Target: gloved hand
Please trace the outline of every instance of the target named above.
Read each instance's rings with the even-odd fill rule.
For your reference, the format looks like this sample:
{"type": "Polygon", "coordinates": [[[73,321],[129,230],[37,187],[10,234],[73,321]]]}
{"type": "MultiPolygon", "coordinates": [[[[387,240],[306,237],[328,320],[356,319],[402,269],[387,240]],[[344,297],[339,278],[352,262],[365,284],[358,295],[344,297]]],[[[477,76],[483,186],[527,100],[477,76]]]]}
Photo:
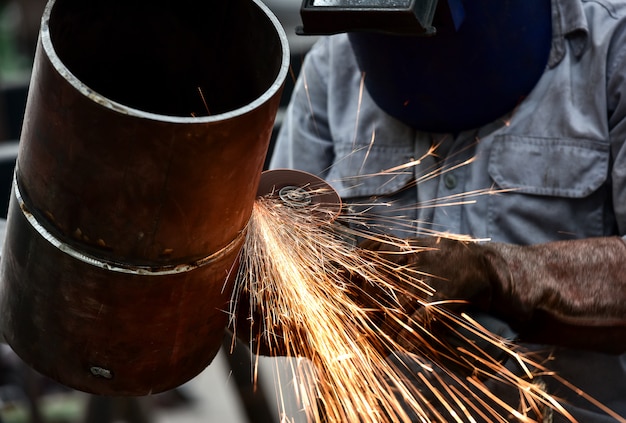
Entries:
{"type": "MultiPolygon", "coordinates": [[[[376,254],[392,264],[386,271],[387,277],[398,282],[398,292],[420,288],[406,281],[418,277],[436,290],[430,301],[447,300],[466,300],[472,305],[494,314],[509,323],[518,333],[521,341],[558,345],[617,353],[626,352],[626,243],[619,237],[606,237],[522,246],[498,243],[474,243],[442,238],[418,238],[403,240],[404,246],[396,240],[365,241],[361,246],[364,255],[376,254]]],[[[423,313],[423,308],[408,294],[410,300],[398,299],[405,312],[414,316],[423,313]]],[[[364,283],[365,296],[384,301],[385,292],[367,292],[376,288],[364,283]]],[[[451,302],[448,307],[458,310],[464,306],[463,302],[451,302]]],[[[394,330],[398,330],[401,339],[401,323],[397,321],[394,330]]]]}

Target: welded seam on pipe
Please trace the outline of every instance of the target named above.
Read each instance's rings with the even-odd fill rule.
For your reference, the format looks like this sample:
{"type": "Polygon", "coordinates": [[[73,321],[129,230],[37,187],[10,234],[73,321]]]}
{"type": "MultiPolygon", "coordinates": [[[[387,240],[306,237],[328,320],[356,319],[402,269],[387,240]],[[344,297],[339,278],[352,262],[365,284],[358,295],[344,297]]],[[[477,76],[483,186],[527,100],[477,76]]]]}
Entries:
{"type": "Polygon", "coordinates": [[[17,167],[13,179],[13,190],[21,211],[24,216],[34,230],[49,243],[65,254],[71,257],[89,265],[113,272],[140,275],[146,275],[155,276],[177,274],[187,272],[209,264],[218,260],[231,253],[236,249],[241,247],[246,230],[244,228],[231,242],[221,249],[210,255],[192,262],[166,266],[137,265],[133,265],[102,259],[78,250],[55,236],[45,228],[29,210],[30,209],[20,191],[17,175],[17,167]]]}

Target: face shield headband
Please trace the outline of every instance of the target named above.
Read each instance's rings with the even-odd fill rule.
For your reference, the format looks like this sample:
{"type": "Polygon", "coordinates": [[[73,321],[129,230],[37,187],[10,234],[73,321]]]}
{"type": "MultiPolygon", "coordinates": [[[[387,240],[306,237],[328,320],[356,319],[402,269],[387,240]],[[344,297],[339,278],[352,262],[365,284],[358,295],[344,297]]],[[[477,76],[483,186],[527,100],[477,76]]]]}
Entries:
{"type": "Polygon", "coordinates": [[[431,36],[443,27],[451,27],[458,28],[464,20],[464,8],[461,0],[304,0],[300,12],[302,19],[303,25],[296,30],[299,35],[326,35],[340,33],[362,31],[408,35],[431,36]]]}

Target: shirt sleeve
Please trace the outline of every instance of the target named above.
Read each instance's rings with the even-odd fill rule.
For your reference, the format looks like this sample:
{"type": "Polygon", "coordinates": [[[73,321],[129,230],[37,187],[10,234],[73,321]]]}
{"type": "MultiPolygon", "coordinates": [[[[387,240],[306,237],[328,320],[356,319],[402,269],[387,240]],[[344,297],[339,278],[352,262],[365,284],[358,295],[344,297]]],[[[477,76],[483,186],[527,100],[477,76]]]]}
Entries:
{"type": "Polygon", "coordinates": [[[611,178],[613,197],[613,205],[618,229],[621,236],[626,237],[626,150],[625,146],[626,136],[626,25],[622,25],[616,32],[613,37],[607,60],[607,100],[612,163],[611,178]]]}
{"type": "Polygon", "coordinates": [[[321,38],[312,48],[305,58],[278,135],[270,164],[270,169],[285,168],[296,169],[306,171],[324,178],[333,162],[334,158],[333,144],[328,121],[328,94],[329,42],[328,38],[321,38]]]}

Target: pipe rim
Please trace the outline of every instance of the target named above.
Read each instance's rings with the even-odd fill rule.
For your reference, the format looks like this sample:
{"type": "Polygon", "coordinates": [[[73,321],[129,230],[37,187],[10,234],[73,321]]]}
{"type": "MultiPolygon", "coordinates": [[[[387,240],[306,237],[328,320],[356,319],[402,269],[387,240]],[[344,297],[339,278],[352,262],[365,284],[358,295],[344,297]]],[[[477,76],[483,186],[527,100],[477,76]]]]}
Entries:
{"type": "Polygon", "coordinates": [[[47,54],[50,61],[59,74],[65,78],[76,90],[86,97],[106,108],[121,114],[168,123],[201,124],[227,120],[253,111],[271,99],[282,87],[288,73],[289,68],[290,54],[288,40],[284,29],[278,19],[270,9],[259,0],[250,0],[256,7],[260,9],[271,22],[276,32],[281,45],[282,57],[280,69],[274,81],[266,91],[251,102],[239,108],[226,112],[209,116],[192,117],[174,116],[149,112],[121,104],[102,95],[90,88],[78,79],[65,65],[58,55],[52,43],[49,26],[50,16],[57,0],[49,0],[45,7],[41,22],[40,40],[43,47],[47,54]]]}

